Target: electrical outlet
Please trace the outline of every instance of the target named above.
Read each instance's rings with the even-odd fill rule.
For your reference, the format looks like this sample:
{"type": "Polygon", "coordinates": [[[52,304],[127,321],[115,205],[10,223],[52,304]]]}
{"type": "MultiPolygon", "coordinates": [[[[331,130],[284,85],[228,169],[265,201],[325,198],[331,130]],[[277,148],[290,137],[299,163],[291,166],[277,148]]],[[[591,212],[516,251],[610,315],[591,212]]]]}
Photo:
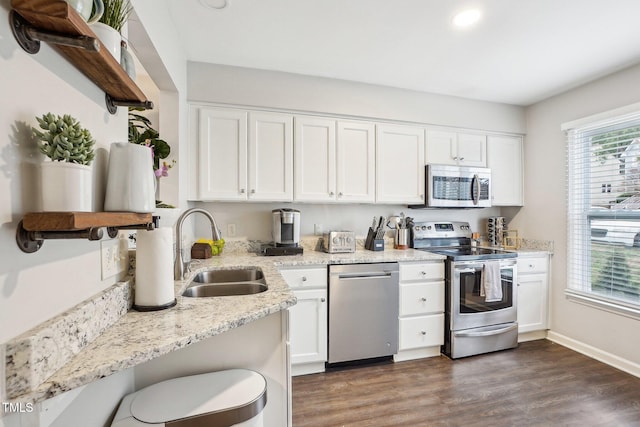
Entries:
{"type": "Polygon", "coordinates": [[[118,238],[109,240],[101,241],[101,279],[104,280],[118,274],[122,268],[122,261],[120,257],[120,247],[118,238]]]}
{"type": "Polygon", "coordinates": [[[236,224],[230,223],[227,227],[227,233],[228,237],[235,237],[236,235],[236,224]]]}

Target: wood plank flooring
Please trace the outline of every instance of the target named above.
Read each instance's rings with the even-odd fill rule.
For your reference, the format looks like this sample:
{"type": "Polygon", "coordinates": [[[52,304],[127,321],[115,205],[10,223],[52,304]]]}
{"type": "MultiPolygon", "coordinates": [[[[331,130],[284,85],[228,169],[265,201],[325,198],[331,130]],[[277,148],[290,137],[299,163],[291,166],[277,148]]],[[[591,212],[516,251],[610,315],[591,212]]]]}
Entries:
{"type": "Polygon", "coordinates": [[[443,356],[413,361],[345,369],[293,378],[293,427],[428,426],[608,426],[640,426],[640,379],[546,340],[539,340],[520,344],[516,349],[461,359],[451,360],[443,356]]]}

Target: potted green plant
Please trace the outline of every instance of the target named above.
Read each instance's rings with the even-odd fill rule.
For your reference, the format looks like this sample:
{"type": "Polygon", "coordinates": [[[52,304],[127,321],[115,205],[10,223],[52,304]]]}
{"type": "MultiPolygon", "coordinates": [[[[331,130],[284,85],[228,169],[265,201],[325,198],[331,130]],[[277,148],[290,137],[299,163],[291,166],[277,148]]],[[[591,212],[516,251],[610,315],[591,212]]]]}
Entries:
{"type": "MultiPolygon", "coordinates": [[[[175,163],[175,160],[168,162],[165,160],[171,154],[171,147],[165,140],[161,139],[159,133],[153,126],[149,118],[135,112],[143,109],[133,107],[129,109],[128,134],[128,139],[130,143],[138,144],[147,146],[151,148],[153,157],[153,167],[156,178],[156,208],[167,209],[175,209],[174,206],[164,203],[159,199],[160,179],[167,176],[169,171],[175,163]]],[[[165,217],[173,216],[173,211],[164,211],[165,217]]]]}
{"type": "Polygon", "coordinates": [[[51,160],[41,163],[41,185],[42,211],[92,211],[92,171],[90,165],[95,156],[94,146],[95,142],[89,131],[81,126],[77,119],[69,115],[60,116],[48,113],[40,117],[36,117],[40,129],[32,127],[33,135],[40,141],[39,150],[51,160]]]}
{"type": "Polygon", "coordinates": [[[91,28],[103,44],[119,63],[121,62],[121,45],[122,39],[121,32],[123,27],[127,21],[132,10],[129,0],[102,0],[104,7],[104,11],[98,22],[91,24],[91,28]]]}

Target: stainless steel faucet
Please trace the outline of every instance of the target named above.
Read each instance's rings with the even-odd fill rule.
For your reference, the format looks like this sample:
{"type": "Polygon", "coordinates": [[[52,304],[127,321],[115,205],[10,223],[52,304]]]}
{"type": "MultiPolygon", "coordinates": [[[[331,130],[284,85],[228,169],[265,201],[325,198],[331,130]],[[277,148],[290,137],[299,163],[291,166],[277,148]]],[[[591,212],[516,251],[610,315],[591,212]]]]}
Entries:
{"type": "Polygon", "coordinates": [[[207,217],[211,223],[212,233],[212,240],[220,240],[221,236],[214,218],[208,211],[200,208],[193,208],[185,211],[179,218],[176,225],[176,253],[174,267],[174,280],[184,280],[184,276],[185,270],[187,270],[189,266],[189,262],[184,262],[182,254],[182,225],[186,218],[190,215],[197,212],[201,213],[207,217]]]}

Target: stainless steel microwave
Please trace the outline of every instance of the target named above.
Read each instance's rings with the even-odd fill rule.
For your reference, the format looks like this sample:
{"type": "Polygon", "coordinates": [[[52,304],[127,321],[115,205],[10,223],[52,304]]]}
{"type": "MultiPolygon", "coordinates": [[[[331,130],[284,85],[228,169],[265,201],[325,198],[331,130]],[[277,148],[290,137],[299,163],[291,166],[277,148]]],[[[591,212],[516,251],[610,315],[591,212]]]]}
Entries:
{"type": "Polygon", "coordinates": [[[427,164],[425,172],[425,188],[426,196],[424,205],[411,205],[410,208],[472,208],[491,207],[491,170],[487,168],[434,164],[427,164]]]}

